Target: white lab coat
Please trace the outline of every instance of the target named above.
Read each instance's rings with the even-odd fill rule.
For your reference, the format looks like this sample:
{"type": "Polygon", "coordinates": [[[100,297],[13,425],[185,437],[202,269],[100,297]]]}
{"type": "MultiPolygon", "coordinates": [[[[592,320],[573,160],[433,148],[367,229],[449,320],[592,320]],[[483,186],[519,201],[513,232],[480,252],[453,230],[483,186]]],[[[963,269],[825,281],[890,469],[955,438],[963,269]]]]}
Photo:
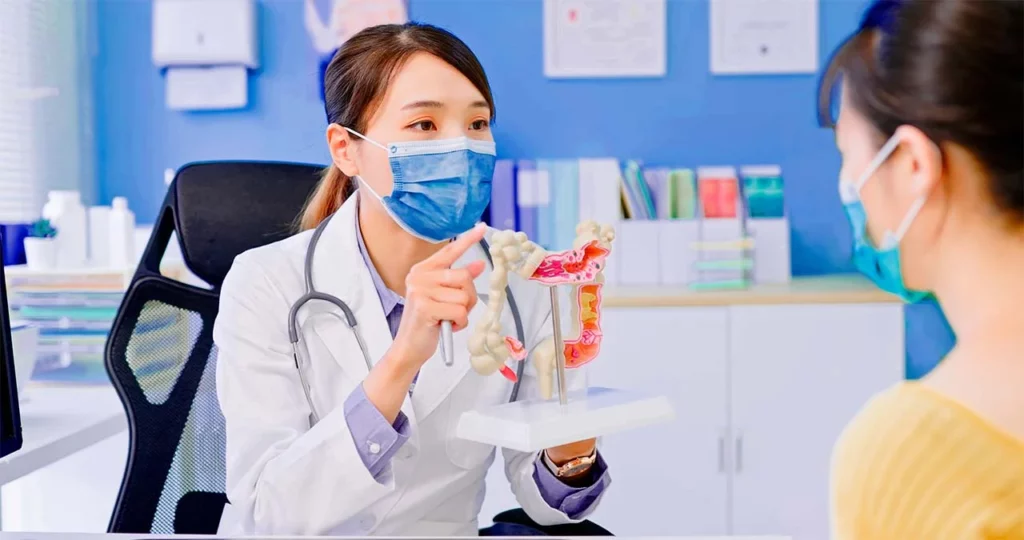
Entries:
{"type": "MultiPolygon", "coordinates": [[[[213,336],[218,347],[217,383],[219,400],[227,423],[226,488],[230,504],[221,523],[221,533],[272,535],[475,535],[485,491],[485,475],[495,456],[494,447],[455,438],[454,431],[461,412],[507,401],[512,385],[499,375],[484,377],[471,370],[467,348],[468,329],[454,334],[455,366],[446,367],[438,351],[423,367],[413,394],[401,406],[410,423],[410,438],[396,454],[380,482],[372,477],[357,454],[357,447],[344,416],[344,401],[369,372],[352,331],[342,320],[340,310],[325,302],[309,302],[300,312],[299,321],[310,366],[307,371],[312,397],[321,418],[311,429],[308,406],[292,356],[287,329],[288,310],[304,292],[303,263],[311,232],[306,232],[238,256],[224,282],[213,336]]],[[[343,204],[322,235],[312,265],[316,289],[342,299],[353,309],[373,362],[380,360],[393,342],[370,274],[359,253],[356,236],[356,196],[343,204]]],[[[536,455],[504,450],[505,471],[518,502],[536,522],[546,525],[574,522],[566,514],[549,506],[541,496],[532,474],[536,455]]],[[[511,275],[510,286],[521,313],[528,351],[551,334],[550,303],[546,288],[511,275]]],[[[526,369],[519,399],[535,399],[540,394],[531,362],[526,369]]],[[[480,245],[470,249],[454,266],[486,258],[480,245]]],[[[501,319],[505,335],[516,336],[511,310],[506,306],[501,319]]],[[[486,312],[483,300],[469,313],[470,330],[486,312]]],[[[478,293],[487,294],[490,265],[475,282],[478,293]]],[[[576,370],[569,373],[569,388],[584,387],[583,373],[576,370]]]]}

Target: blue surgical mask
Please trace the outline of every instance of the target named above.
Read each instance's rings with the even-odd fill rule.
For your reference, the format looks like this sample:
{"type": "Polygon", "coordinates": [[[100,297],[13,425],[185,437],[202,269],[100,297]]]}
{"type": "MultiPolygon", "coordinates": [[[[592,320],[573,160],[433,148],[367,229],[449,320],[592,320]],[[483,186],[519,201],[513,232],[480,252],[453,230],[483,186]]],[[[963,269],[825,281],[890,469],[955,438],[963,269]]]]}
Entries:
{"type": "Polygon", "coordinates": [[[371,195],[379,200],[384,208],[396,223],[412,235],[433,243],[445,242],[469,230],[480,220],[490,200],[492,179],[496,158],[495,142],[475,140],[464,137],[440,140],[397,142],[383,145],[347,127],[349,132],[388,152],[394,182],[391,194],[383,197],[376,193],[362,178],[356,177],[371,195]]]}
{"type": "Polygon", "coordinates": [[[885,231],[881,244],[876,248],[868,236],[866,211],[860,197],[860,190],[898,146],[899,139],[894,135],[883,146],[857,181],[853,183],[840,179],[840,195],[853,232],[853,259],[856,267],[882,289],[898,296],[908,303],[919,302],[931,296],[929,292],[912,290],[905,286],[901,270],[900,242],[925,203],[926,195],[922,195],[913,203],[896,231],[885,231]]]}

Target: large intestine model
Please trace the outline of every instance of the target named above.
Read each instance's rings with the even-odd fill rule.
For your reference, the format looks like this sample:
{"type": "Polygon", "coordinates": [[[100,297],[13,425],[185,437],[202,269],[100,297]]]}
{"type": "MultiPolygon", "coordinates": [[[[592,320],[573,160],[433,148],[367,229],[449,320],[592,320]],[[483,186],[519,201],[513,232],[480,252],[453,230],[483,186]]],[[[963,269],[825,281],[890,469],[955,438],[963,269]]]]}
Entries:
{"type": "MultiPolygon", "coordinates": [[[[577,226],[573,249],[549,253],[528,239],[523,232],[499,231],[492,235],[489,248],[493,263],[486,313],[473,330],[468,343],[472,366],[479,374],[488,375],[499,372],[512,382],[516,380],[516,372],[507,365],[507,360],[524,361],[528,352],[516,337],[502,335],[500,316],[506,300],[506,288],[510,272],[547,286],[569,285],[570,289],[570,316],[572,327],[563,340],[565,367],[571,369],[585,365],[597,357],[602,337],[600,309],[603,272],[615,235],[612,227],[585,220],[577,226]]],[[[550,337],[539,343],[531,355],[537,372],[542,397],[549,400],[552,396],[556,363],[555,338],[550,337]]]]}

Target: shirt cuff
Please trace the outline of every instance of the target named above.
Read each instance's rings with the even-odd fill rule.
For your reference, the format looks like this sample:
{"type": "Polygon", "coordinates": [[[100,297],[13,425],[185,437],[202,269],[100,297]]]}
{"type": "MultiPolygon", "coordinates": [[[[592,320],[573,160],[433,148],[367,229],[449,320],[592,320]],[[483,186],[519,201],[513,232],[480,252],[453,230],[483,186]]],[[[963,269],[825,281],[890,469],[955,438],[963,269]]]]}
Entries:
{"type": "Polygon", "coordinates": [[[395,453],[409,438],[409,426],[407,417],[400,411],[394,423],[390,424],[368,399],[361,383],[345,401],[344,408],[345,419],[359,455],[370,474],[378,480],[385,471],[395,453]]]}
{"type": "Polygon", "coordinates": [[[595,462],[587,472],[591,480],[588,485],[577,487],[567,485],[554,474],[543,461],[543,453],[539,453],[534,464],[534,479],[542,497],[551,508],[561,511],[571,519],[576,520],[586,514],[599,499],[611,481],[606,464],[598,451],[595,462]]]}

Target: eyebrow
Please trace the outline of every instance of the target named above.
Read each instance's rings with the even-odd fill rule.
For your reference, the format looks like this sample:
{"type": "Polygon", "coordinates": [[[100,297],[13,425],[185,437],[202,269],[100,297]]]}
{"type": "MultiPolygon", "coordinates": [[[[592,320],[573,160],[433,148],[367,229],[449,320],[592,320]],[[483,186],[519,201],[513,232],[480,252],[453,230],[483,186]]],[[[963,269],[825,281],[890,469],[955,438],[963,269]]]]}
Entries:
{"type": "Polygon", "coordinates": [[[402,110],[418,109],[425,108],[443,108],[444,104],[438,101],[428,100],[422,100],[409,103],[403,106],[402,110]]]}
{"type": "MultiPolygon", "coordinates": [[[[433,100],[421,100],[406,104],[402,108],[402,110],[420,109],[429,108],[444,108],[445,106],[442,102],[433,100]]],[[[489,109],[490,107],[486,101],[478,100],[470,104],[470,108],[484,108],[489,109]]]]}

